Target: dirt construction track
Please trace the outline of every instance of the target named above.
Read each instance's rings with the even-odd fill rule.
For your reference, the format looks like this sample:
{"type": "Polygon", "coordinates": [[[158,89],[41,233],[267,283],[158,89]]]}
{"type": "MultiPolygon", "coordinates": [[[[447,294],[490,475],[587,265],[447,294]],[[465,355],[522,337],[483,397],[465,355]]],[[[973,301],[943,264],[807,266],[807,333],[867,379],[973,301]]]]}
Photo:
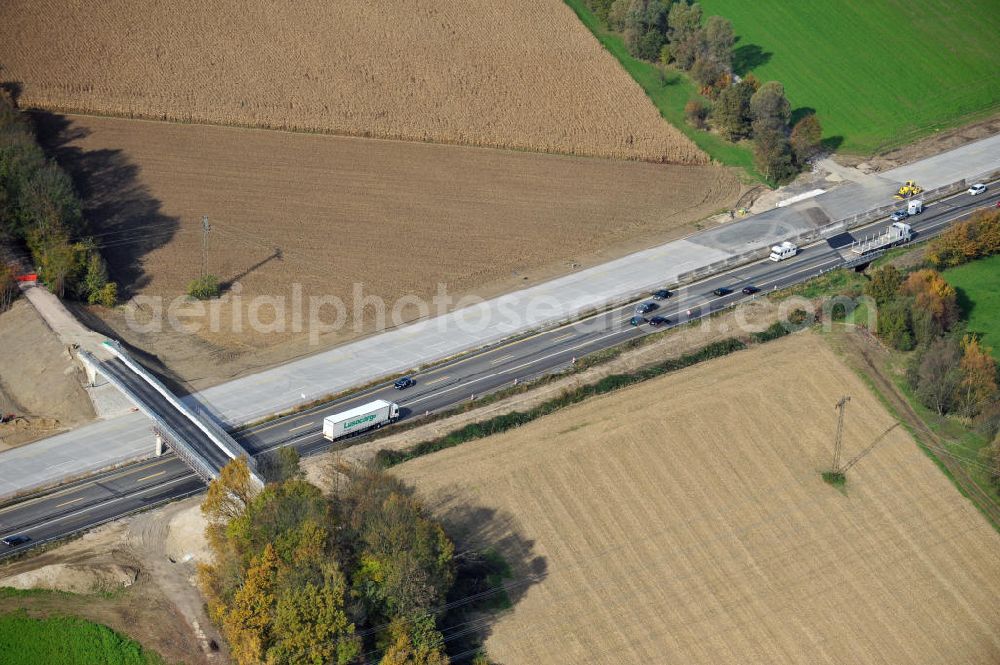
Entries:
{"type": "MultiPolygon", "coordinates": [[[[818,473],[830,464],[837,398],[852,395],[845,432],[846,455],[853,455],[893,422],[862,382],[816,337],[808,333],[695,367],[550,416],[505,435],[465,445],[407,463],[398,470],[444,514],[458,516],[470,504],[506,517],[514,542],[532,543],[530,556],[545,559],[544,575],[516,571],[519,600],[495,625],[487,642],[491,656],[506,664],[645,663],[997,663],[1000,657],[1000,537],[899,427],[849,473],[846,495],[824,483],[818,473]],[[751,375],[756,383],[753,392],[744,388],[751,375]]],[[[530,558],[527,552],[507,552],[513,562],[530,558]]]]}

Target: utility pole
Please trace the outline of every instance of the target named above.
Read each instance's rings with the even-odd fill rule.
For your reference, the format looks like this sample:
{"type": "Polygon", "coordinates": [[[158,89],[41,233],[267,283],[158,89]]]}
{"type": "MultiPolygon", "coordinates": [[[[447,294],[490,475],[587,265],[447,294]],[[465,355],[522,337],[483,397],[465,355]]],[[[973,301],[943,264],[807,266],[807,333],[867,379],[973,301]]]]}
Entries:
{"type": "Polygon", "coordinates": [[[850,400],[850,396],[844,395],[837,403],[835,407],[839,410],[838,420],[835,438],[834,452],[834,456],[832,468],[835,473],[840,469],[840,459],[842,447],[843,429],[846,406],[850,400]]]}
{"type": "Polygon", "coordinates": [[[201,277],[204,278],[207,273],[207,258],[208,238],[208,234],[212,227],[210,225],[208,216],[204,215],[202,219],[203,240],[202,247],[202,254],[201,277]]]}

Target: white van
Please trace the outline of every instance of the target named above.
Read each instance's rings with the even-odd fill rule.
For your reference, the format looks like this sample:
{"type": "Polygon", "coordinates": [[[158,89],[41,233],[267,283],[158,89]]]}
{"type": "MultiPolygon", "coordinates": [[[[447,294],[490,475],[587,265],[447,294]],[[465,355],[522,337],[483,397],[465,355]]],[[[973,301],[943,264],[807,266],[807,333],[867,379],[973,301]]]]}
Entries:
{"type": "Polygon", "coordinates": [[[795,244],[788,241],[784,241],[779,245],[772,246],[769,258],[772,261],[780,261],[793,256],[797,254],[798,248],[795,244]]]}

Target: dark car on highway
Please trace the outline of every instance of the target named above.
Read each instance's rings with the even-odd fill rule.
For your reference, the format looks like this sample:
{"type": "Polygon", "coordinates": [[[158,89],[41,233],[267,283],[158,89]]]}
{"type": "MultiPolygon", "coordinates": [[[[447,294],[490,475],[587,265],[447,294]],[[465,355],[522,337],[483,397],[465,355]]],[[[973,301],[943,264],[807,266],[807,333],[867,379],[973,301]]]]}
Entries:
{"type": "Polygon", "coordinates": [[[630,322],[629,320],[630,325],[635,326],[639,326],[647,321],[645,317],[638,315],[631,317],[630,322]]]}
{"type": "Polygon", "coordinates": [[[672,292],[667,289],[660,289],[655,291],[651,294],[654,299],[659,300],[663,300],[672,296],[672,292]]]}
{"type": "Polygon", "coordinates": [[[718,297],[726,296],[732,293],[731,289],[724,287],[720,287],[713,290],[712,294],[718,297]]]}
{"type": "Polygon", "coordinates": [[[662,316],[655,316],[649,319],[649,325],[654,327],[658,327],[662,325],[666,325],[670,323],[669,318],[662,316]]]}
{"type": "Polygon", "coordinates": [[[26,535],[13,535],[2,539],[3,544],[8,547],[14,547],[28,542],[32,539],[26,535]]]}
{"type": "Polygon", "coordinates": [[[752,295],[759,292],[759,288],[751,285],[747,285],[742,289],[742,293],[748,295],[752,295]]]}
{"type": "Polygon", "coordinates": [[[412,386],[416,383],[412,377],[406,376],[408,377],[403,377],[394,382],[395,389],[399,390],[403,390],[412,386]]]}
{"type": "Polygon", "coordinates": [[[635,307],[635,314],[642,315],[650,312],[657,309],[659,307],[656,303],[652,302],[645,302],[640,304],[635,307]]]}

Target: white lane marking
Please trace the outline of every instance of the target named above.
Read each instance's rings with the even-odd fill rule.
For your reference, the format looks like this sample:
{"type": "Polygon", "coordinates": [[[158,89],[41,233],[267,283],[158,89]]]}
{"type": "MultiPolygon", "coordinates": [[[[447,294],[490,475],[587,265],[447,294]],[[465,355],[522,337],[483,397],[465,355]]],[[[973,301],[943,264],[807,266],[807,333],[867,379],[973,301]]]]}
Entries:
{"type": "Polygon", "coordinates": [[[449,392],[470,386],[475,383],[504,374],[508,374],[564,353],[596,343],[611,336],[632,332],[632,328],[615,331],[577,345],[569,347],[524,363],[520,365],[474,379],[465,383],[459,384],[441,391],[429,394],[408,402],[407,405],[419,403],[428,399],[442,395],[449,392]]]}
{"type": "Polygon", "coordinates": [[[515,354],[510,354],[503,356],[494,360],[490,362],[490,365],[496,365],[515,357],[515,354]]]}
{"type": "Polygon", "coordinates": [[[569,333],[556,338],[550,341],[555,342],[557,342],[564,341],[571,338],[575,336],[575,333],[569,333]]]}
{"type": "MultiPolygon", "coordinates": [[[[82,508],[72,513],[54,518],[34,525],[27,531],[32,531],[57,522],[76,519],[85,513],[123,500],[137,498],[133,496],[126,495],[110,499],[94,505],[82,508]]],[[[190,480],[192,476],[185,476],[167,482],[156,489],[161,489],[171,485],[190,480]]]]}
{"type": "Polygon", "coordinates": [[[447,375],[436,379],[435,379],[431,381],[424,382],[424,385],[427,386],[433,385],[441,382],[451,377],[447,375]]]}
{"type": "Polygon", "coordinates": [[[146,480],[164,475],[166,472],[165,470],[149,475],[145,476],[136,480],[135,483],[140,483],[146,480]]]}
{"type": "Polygon", "coordinates": [[[83,500],[86,497],[77,497],[79,498],[72,499],[56,505],[55,507],[58,508],[83,500]]]}
{"type": "Polygon", "coordinates": [[[311,426],[315,424],[315,421],[312,421],[293,428],[288,429],[289,432],[293,432],[311,426]]]}

